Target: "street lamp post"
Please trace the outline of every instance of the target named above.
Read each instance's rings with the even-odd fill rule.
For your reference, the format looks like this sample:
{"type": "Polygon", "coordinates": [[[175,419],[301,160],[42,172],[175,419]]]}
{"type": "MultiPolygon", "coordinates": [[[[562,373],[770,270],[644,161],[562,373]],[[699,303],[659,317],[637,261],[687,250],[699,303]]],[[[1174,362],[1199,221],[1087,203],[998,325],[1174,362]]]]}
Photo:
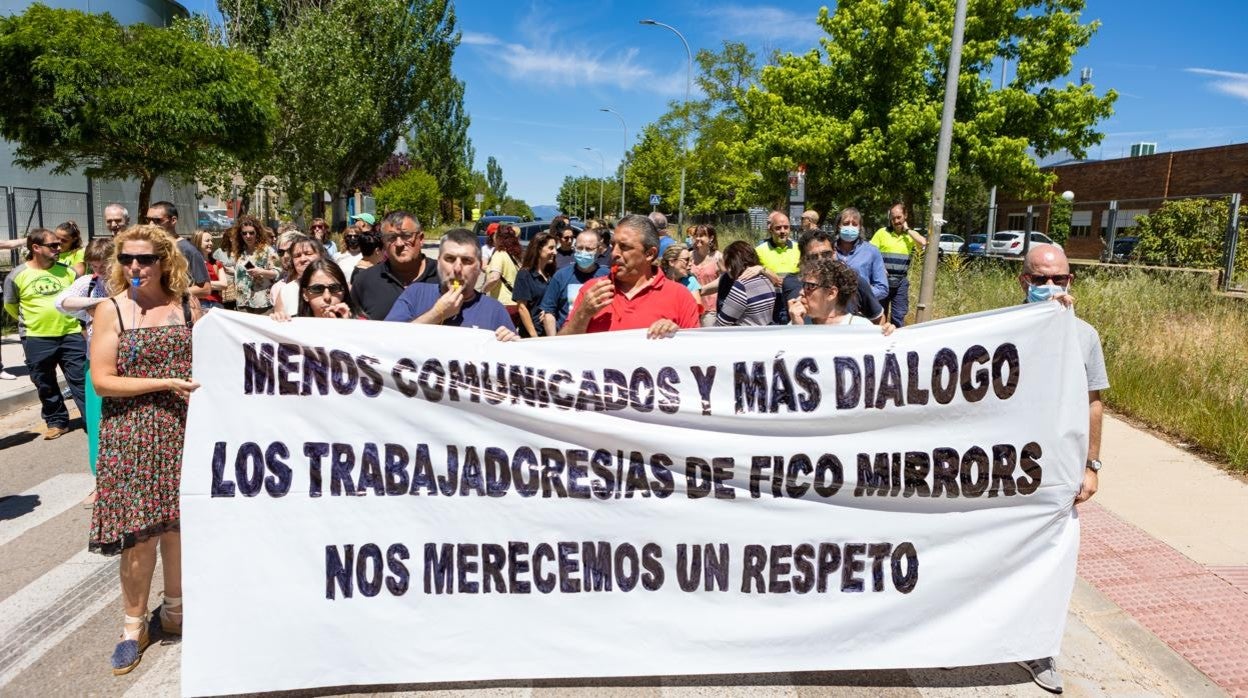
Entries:
{"type": "Polygon", "coordinates": [[[578,164],[573,165],[582,171],[585,178],[583,185],[583,195],[582,197],[583,213],[582,221],[588,220],[588,181],[589,177],[587,169],[578,164]]]}
{"type": "Polygon", "coordinates": [[[605,159],[602,153],[590,147],[584,147],[585,150],[596,153],[600,159],[602,173],[602,177],[600,180],[600,199],[598,212],[598,216],[600,219],[604,217],[604,204],[605,168],[605,159]]]}
{"type": "Polygon", "coordinates": [[[617,218],[623,218],[625,209],[626,170],[626,161],[628,146],[627,127],[622,115],[610,108],[600,108],[600,111],[610,113],[617,117],[620,121],[624,132],[624,149],[622,153],[621,164],[621,184],[620,207],[617,218]]]}
{"type": "Polygon", "coordinates": [[[690,128],[690,120],[688,108],[691,89],[692,71],[692,54],[688,43],[684,36],[675,28],[667,24],[650,19],[642,19],[639,24],[663,27],[675,33],[682,42],[686,51],[688,59],[686,87],[684,105],[686,121],[686,133],[682,147],[680,192],[678,222],[679,229],[684,230],[684,205],[686,178],[686,163],[688,151],[687,145],[690,128]]]}

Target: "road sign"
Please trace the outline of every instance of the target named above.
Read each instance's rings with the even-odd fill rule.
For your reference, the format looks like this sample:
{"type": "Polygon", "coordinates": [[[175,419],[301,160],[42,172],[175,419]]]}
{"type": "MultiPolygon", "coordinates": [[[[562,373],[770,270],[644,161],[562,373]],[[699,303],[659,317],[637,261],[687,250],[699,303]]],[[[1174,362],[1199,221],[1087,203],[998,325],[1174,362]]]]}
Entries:
{"type": "Polygon", "coordinates": [[[485,197],[483,193],[477,193],[474,198],[476,203],[481,203],[483,202],[485,197]]]}
{"type": "Polygon", "coordinates": [[[660,195],[656,194],[651,194],[649,198],[649,202],[651,206],[656,206],[660,204],[661,199],[660,195]]]}
{"type": "Polygon", "coordinates": [[[789,199],[790,203],[804,204],[806,199],[805,194],[805,173],[804,169],[788,172],[788,179],[789,199]]]}

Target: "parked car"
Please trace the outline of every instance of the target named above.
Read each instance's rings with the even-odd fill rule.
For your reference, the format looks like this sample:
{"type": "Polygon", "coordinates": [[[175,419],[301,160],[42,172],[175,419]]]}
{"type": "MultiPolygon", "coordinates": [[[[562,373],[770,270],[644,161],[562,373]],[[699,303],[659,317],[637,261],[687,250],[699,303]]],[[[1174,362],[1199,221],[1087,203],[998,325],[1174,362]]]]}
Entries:
{"type": "MultiPolygon", "coordinates": [[[[1024,231],[1013,230],[1015,231],[1003,231],[993,234],[987,250],[987,254],[1009,256],[1022,256],[1024,237],[1024,231]]],[[[1030,231],[1030,244],[1056,244],[1047,236],[1036,231],[1030,231]]]]}
{"type": "Polygon", "coordinates": [[[974,234],[967,239],[960,250],[961,254],[968,256],[981,256],[986,254],[987,238],[987,234],[974,234]]]}
{"type": "Polygon", "coordinates": [[[1101,252],[1100,258],[1101,262],[1126,264],[1134,261],[1134,254],[1139,241],[1138,237],[1131,236],[1127,237],[1119,237],[1115,238],[1113,253],[1111,256],[1106,249],[1101,252]]]}
{"type": "Polygon", "coordinates": [[[211,211],[201,209],[198,212],[196,225],[197,229],[213,232],[220,232],[228,228],[232,225],[231,221],[211,211]]]}
{"type": "Polygon", "coordinates": [[[964,239],[956,234],[942,233],[938,244],[938,248],[941,254],[953,254],[959,252],[964,244],[964,239]]]}

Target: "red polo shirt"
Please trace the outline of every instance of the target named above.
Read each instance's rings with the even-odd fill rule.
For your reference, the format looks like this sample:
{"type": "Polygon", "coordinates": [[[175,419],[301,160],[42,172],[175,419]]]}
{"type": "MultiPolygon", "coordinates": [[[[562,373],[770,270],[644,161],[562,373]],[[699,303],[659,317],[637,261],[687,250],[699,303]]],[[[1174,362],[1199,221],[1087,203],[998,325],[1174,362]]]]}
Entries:
{"type": "MultiPolygon", "coordinates": [[[[586,329],[586,333],[634,329],[646,329],[660,319],[669,319],[683,329],[700,328],[698,306],[688,288],[678,283],[667,280],[661,271],[657,270],[649,283],[630,299],[617,290],[614,294],[611,304],[599,311],[591,320],[586,329]]],[[[572,312],[579,306],[585,294],[595,283],[611,282],[606,276],[583,285],[576,299],[572,312]]]]}

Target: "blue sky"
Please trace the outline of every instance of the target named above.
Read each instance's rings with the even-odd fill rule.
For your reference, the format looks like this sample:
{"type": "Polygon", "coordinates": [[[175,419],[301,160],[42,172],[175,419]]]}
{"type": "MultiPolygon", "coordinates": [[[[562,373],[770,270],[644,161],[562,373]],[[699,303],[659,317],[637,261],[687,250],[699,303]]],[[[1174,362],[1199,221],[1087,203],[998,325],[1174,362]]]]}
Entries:
{"type": "MultiPolygon", "coordinates": [[[[663,114],[668,100],[683,98],[687,58],[678,37],[663,28],[638,25],[638,19],[651,18],[673,25],[685,35],[695,55],[700,48],[718,49],[724,39],[745,42],[762,57],[774,48],[798,53],[817,45],[821,33],[813,21],[822,2],[775,3],[559,1],[505,2],[462,0],[456,6],[463,38],[454,63],[456,74],[466,82],[466,107],[472,118],[470,134],[477,152],[476,168],[484,170],[486,158],[493,154],[502,166],[511,194],[533,205],[551,204],[565,175],[579,175],[578,164],[595,177],[602,171],[599,159],[587,146],[602,153],[608,173],[615,170],[625,147],[619,120],[598,108],[611,106],[624,116],[632,143],[641,127],[663,114]]],[[[1114,117],[1103,123],[1104,143],[1089,153],[1092,158],[1118,158],[1136,141],[1157,142],[1158,152],[1248,141],[1248,15],[1242,0],[1203,0],[1185,3],[1156,0],[1089,0],[1083,20],[1100,19],[1103,26],[1076,59],[1071,79],[1077,81],[1079,68],[1090,66],[1098,93],[1113,87],[1120,94],[1114,117]]]]}

